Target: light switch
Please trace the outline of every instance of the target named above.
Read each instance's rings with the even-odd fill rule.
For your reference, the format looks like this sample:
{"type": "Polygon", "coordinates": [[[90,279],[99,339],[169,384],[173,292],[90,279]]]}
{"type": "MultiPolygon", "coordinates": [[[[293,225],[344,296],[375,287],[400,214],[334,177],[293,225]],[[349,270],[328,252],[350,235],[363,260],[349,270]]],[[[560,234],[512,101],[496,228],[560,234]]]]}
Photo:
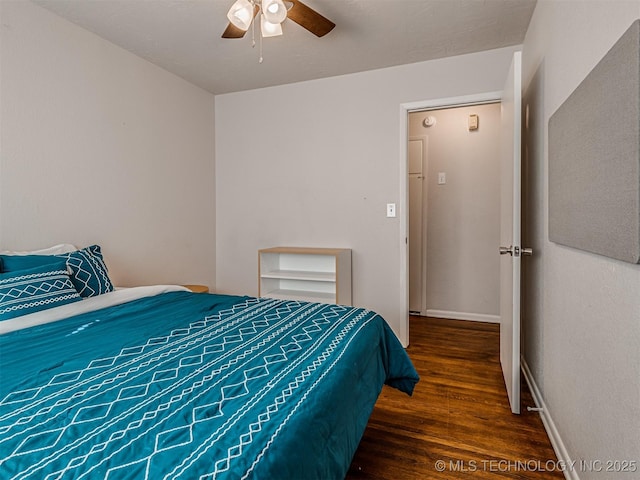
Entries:
{"type": "Polygon", "coordinates": [[[439,172],[438,175],[438,185],[442,185],[446,184],[446,173],[444,172],[439,172]]]}
{"type": "Polygon", "coordinates": [[[395,218],[396,216],[396,204],[394,203],[388,203],[387,206],[387,217],[390,218],[395,218]]]}

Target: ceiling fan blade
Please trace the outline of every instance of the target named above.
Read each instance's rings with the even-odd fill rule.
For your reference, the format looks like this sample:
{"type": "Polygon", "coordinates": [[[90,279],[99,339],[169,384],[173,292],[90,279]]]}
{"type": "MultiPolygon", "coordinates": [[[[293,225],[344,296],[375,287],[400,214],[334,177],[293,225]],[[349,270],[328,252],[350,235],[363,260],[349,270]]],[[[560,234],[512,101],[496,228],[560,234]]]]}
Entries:
{"type": "Polygon", "coordinates": [[[327,34],[335,27],[335,23],[331,21],[306,5],[298,0],[289,0],[294,4],[287,13],[287,17],[317,36],[321,37],[327,34]]]}
{"type": "MultiPolygon", "coordinates": [[[[232,24],[233,23],[228,23],[226,28],[222,35],[222,38],[232,39],[235,38],[243,38],[246,32],[246,31],[239,28],[232,24]]],[[[259,11],[259,8],[256,4],[254,7],[254,20],[259,11]]]]}
{"type": "Polygon", "coordinates": [[[226,28],[222,35],[222,38],[243,38],[246,32],[246,31],[240,29],[235,26],[231,23],[229,23],[226,28]]]}

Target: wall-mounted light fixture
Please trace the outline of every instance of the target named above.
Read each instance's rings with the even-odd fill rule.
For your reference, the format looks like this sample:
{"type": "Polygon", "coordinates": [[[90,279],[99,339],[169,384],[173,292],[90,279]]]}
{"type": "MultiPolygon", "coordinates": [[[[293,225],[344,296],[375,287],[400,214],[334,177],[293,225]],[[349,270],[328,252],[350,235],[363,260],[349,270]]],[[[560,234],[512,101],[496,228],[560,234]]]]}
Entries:
{"type": "Polygon", "coordinates": [[[468,126],[468,130],[470,131],[477,130],[479,126],[479,118],[477,114],[471,114],[469,115],[468,126]]]}

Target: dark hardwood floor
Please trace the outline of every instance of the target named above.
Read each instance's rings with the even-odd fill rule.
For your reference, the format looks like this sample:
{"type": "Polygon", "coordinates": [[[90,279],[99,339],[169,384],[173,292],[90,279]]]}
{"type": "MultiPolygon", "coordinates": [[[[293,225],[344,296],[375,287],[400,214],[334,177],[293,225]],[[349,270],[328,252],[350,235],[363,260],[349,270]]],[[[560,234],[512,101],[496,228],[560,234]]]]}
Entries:
{"type": "Polygon", "coordinates": [[[410,319],[410,345],[407,350],[421,378],[411,398],[385,385],[379,398],[346,478],[350,480],[362,479],[391,480],[412,479],[501,478],[530,479],[565,478],[557,466],[557,460],[538,413],[526,411],[534,403],[523,379],[522,415],[513,415],[510,411],[499,362],[499,325],[474,322],[418,317],[410,319]]]}

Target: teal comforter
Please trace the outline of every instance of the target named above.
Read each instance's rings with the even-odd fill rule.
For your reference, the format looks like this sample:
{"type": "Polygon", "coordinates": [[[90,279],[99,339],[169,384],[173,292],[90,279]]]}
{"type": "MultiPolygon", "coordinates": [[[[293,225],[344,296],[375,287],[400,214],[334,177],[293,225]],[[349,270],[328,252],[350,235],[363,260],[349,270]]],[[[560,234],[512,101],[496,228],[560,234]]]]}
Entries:
{"type": "Polygon", "coordinates": [[[0,336],[0,478],[33,479],[245,479],[339,479],[345,476],[383,382],[411,394],[418,377],[403,348],[382,318],[371,311],[342,306],[173,291],[0,336]]]}

